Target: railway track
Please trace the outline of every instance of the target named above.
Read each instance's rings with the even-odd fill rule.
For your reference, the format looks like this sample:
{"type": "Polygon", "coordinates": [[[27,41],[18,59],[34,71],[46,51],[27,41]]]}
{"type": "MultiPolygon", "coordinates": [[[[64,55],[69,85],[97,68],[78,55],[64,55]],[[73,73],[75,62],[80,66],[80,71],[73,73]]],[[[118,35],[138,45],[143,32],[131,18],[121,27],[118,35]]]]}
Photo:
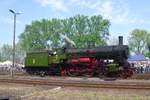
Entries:
{"type": "Polygon", "coordinates": [[[68,81],[62,80],[52,80],[38,79],[32,80],[34,79],[0,79],[0,83],[12,83],[23,84],[38,85],[48,85],[55,86],[70,87],[77,87],[92,88],[104,88],[119,89],[143,89],[150,90],[150,84],[148,83],[142,84],[144,83],[128,82],[129,83],[125,82],[104,82],[106,81],[100,82],[96,82],[80,81],[72,81],[72,80],[70,81],[66,80],[68,81]]]}

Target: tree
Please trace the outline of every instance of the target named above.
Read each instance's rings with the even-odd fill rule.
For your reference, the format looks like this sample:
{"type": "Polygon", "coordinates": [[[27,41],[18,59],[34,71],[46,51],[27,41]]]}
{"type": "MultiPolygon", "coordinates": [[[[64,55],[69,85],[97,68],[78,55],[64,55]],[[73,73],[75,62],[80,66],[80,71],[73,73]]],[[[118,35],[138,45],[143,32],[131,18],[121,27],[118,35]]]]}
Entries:
{"type": "Polygon", "coordinates": [[[76,15],[76,16],[64,19],[50,19],[52,20],[43,19],[40,21],[34,21],[30,24],[32,25],[26,25],[24,32],[19,36],[19,41],[26,52],[27,51],[37,49],[49,48],[53,48],[62,47],[63,44],[66,44],[66,40],[65,42],[60,35],[60,34],[64,35],[68,37],[75,42],[77,48],[81,47],[85,47],[88,42],[96,42],[94,43],[98,46],[102,45],[106,45],[106,39],[108,39],[109,33],[109,26],[110,24],[108,20],[102,18],[100,15],[96,16],[91,16],[91,17],[80,15],[76,15]]]}
{"type": "Polygon", "coordinates": [[[0,63],[2,61],[2,57],[1,48],[0,51],[0,63]]]}
{"type": "Polygon", "coordinates": [[[21,44],[19,43],[16,44],[15,53],[15,61],[18,63],[23,64],[24,62],[25,52],[21,46],[21,44]]]}
{"type": "MultiPolygon", "coordinates": [[[[5,44],[1,47],[0,52],[0,61],[2,61],[11,60],[12,62],[13,49],[11,45],[5,44]]],[[[18,63],[23,63],[24,53],[23,49],[21,48],[20,44],[16,44],[15,55],[15,61],[18,63]]]]}
{"type": "Polygon", "coordinates": [[[1,60],[3,61],[8,60],[12,60],[12,56],[13,52],[12,53],[13,49],[12,51],[12,46],[8,45],[9,44],[4,44],[1,48],[1,60]]]}
{"type": "Polygon", "coordinates": [[[90,17],[78,15],[73,18],[74,20],[75,25],[72,26],[75,26],[74,36],[73,34],[72,38],[75,42],[78,48],[79,47],[84,47],[90,42],[95,42],[96,46],[101,46],[106,45],[106,39],[108,39],[109,33],[109,25],[110,25],[109,21],[104,19],[99,15],[100,16],[94,16],[90,17]]]}
{"type": "Polygon", "coordinates": [[[46,24],[44,19],[43,22],[43,24],[40,24],[42,23],[38,21],[34,21],[33,20],[32,25],[26,25],[25,31],[20,35],[20,41],[19,41],[24,49],[25,50],[29,50],[33,48],[45,48],[44,42],[45,42],[43,38],[44,37],[43,35],[43,29],[45,33],[44,34],[46,34],[47,30],[46,24]]]}
{"type": "Polygon", "coordinates": [[[148,33],[147,36],[147,47],[148,51],[144,53],[145,56],[149,58],[150,58],[150,33],[148,33]]]}
{"type": "Polygon", "coordinates": [[[147,36],[147,46],[149,53],[150,51],[150,33],[148,33],[147,36]]]}
{"type": "Polygon", "coordinates": [[[144,54],[144,53],[147,49],[147,40],[148,32],[146,30],[134,29],[131,33],[129,39],[129,44],[130,50],[136,54],[144,54]]]}
{"type": "Polygon", "coordinates": [[[145,57],[146,57],[150,58],[150,51],[146,52],[145,51],[145,55],[144,53],[145,57]]]}

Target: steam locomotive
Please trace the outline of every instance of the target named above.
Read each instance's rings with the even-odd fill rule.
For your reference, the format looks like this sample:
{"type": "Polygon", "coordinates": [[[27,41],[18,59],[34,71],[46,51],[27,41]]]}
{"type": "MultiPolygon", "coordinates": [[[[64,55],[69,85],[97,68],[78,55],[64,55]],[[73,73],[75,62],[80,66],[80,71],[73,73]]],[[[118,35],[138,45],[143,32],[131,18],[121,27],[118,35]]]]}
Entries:
{"type": "Polygon", "coordinates": [[[80,48],[56,48],[58,49],[40,51],[36,52],[37,51],[27,53],[25,60],[25,66],[26,72],[30,74],[43,75],[50,75],[69,76],[75,76],[98,77],[117,77],[126,78],[132,76],[133,72],[129,65],[127,61],[128,55],[128,47],[127,45],[123,45],[123,38],[121,35],[119,38],[119,45],[111,46],[96,47],[80,48]]]}

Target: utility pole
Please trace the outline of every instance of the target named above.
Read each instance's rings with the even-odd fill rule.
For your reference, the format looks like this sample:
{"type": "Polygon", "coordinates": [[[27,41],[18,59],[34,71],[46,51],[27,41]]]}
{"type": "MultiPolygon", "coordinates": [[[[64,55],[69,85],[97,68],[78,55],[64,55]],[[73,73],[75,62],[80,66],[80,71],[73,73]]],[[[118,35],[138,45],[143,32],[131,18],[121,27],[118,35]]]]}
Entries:
{"type": "Polygon", "coordinates": [[[14,73],[13,69],[15,68],[15,40],[16,26],[16,16],[22,13],[17,13],[11,9],[8,10],[14,15],[14,19],[13,32],[13,62],[11,68],[10,67],[11,76],[12,80],[14,77],[14,73]]]}

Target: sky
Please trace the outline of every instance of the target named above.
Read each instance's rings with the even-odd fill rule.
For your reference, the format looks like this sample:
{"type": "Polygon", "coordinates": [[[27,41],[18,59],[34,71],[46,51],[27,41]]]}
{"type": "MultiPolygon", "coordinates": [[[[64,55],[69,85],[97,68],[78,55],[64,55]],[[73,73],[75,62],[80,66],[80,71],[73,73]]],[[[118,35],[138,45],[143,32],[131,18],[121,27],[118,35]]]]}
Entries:
{"type": "Polygon", "coordinates": [[[132,30],[137,28],[146,30],[150,32],[150,8],[149,3],[150,5],[150,0],[0,0],[0,47],[4,44],[8,44],[12,45],[13,37],[13,14],[8,10],[10,9],[14,10],[16,12],[21,12],[21,14],[17,15],[16,32],[16,42],[18,41],[18,37],[24,30],[26,25],[31,23],[34,20],[40,20],[44,18],[48,19],[57,18],[62,18],[60,19],[66,18],[80,14],[89,16],[98,15],[102,15],[104,19],[109,19],[111,24],[110,27],[110,41],[114,40],[118,38],[121,34],[124,38],[124,43],[128,45],[128,37],[129,37],[132,30]]]}

